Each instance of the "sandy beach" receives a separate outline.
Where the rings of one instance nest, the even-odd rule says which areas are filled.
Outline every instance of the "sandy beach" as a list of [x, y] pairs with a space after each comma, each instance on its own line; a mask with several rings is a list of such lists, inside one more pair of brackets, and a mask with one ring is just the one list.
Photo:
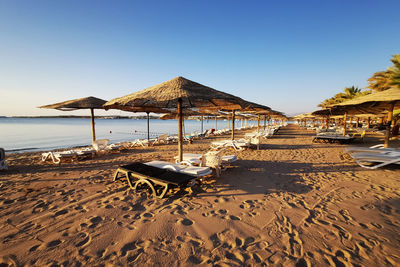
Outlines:
[[[6, 158], [10, 170], [0, 172], [0, 263], [18, 266], [192, 266], [396, 266], [400, 265], [400, 166], [391, 166], [375, 170], [361, 169], [343, 150], [347, 145], [316, 143], [311, 142], [314, 132], [302, 129], [293, 124], [283, 128], [272, 138], [264, 141], [259, 150], [227, 151], [226, 154], [236, 154], [239, 160], [218, 178], [213, 175], [191, 191], [187, 190], [173, 193], [162, 199], [152, 197], [148, 194], [131, 190], [124, 179], [113, 182], [113, 173], [119, 166], [135, 161], [163, 160], [172, 162], [177, 152], [177, 144], [168, 144], [145, 148], [139, 147], [90, 159], [56, 165], [40, 162], [40, 153], [11, 154]], [[184, 145], [185, 152], [202, 153], [207, 151], [212, 140], [230, 138], [225, 136], [200, 140]], [[366, 146], [375, 139], [367, 138]]]

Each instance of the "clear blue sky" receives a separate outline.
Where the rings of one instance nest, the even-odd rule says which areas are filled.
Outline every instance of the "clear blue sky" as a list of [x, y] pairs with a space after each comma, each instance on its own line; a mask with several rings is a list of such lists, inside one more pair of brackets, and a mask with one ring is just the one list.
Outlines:
[[[390, 59], [393, 54], [400, 53], [400, 1], [339, 0], [335, 1], [231, 1], [183, 1], [22, 1], [0, 0], [0, 115], [66, 115], [59, 111], [37, 109], [38, 106], [91, 95], [108, 100], [134, 92], [176, 77], [180, 76], [270, 107], [289, 114], [313, 111], [321, 101], [341, 91], [347, 86], [366, 87], [368, 78], [375, 72], [386, 69], [391, 64]], [[88, 114], [83, 111], [68, 114]]]

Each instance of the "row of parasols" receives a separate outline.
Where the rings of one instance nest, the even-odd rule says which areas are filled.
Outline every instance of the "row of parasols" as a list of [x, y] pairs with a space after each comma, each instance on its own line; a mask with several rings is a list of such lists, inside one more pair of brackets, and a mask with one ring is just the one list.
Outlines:
[[92, 137], [95, 142], [94, 109], [115, 109], [133, 112], [146, 112], [148, 116], [150, 112], [157, 113], [170, 114], [171, 118], [178, 118], [178, 152], [180, 161], [182, 161], [183, 153], [183, 115], [214, 115], [221, 111], [230, 112], [232, 119], [232, 140], [235, 136], [235, 128], [234, 130], [235, 117], [238, 112], [258, 115], [258, 122], [261, 116], [271, 118], [272, 116], [285, 119], [285, 116], [280, 112], [273, 110], [269, 107], [248, 101], [241, 98], [209, 87], [187, 79], [183, 77], [176, 77], [176, 78], [134, 93], [108, 101], [93, 97], [89, 97], [66, 101], [50, 105], [41, 106], [38, 108], [46, 108], [62, 110], [90, 109], [91, 115]]
[[343, 116], [344, 128], [343, 134], [346, 135], [346, 123], [348, 115], [354, 115], [358, 116], [362, 115], [370, 117], [374, 116], [386, 116], [387, 118], [385, 138], [384, 146], [387, 148], [389, 145], [390, 131], [393, 119], [393, 111], [400, 108], [400, 88], [396, 87], [393, 87], [387, 90], [362, 96], [330, 106], [330, 107], [312, 112], [307, 114], [300, 114], [296, 119], [312, 119], [318, 116], [321, 117], [325, 117], [327, 122], [331, 116]]

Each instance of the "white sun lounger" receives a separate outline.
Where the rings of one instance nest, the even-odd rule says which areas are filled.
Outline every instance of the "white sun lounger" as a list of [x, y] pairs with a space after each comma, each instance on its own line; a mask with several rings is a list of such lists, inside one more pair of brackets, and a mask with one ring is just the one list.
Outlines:
[[164, 169], [172, 170], [173, 171], [187, 174], [198, 177], [203, 177], [211, 174], [212, 172], [210, 168], [208, 167], [202, 167], [190, 166], [173, 163], [162, 161], [153, 161], [145, 163], [147, 165]]
[[64, 151], [54, 151], [46, 152], [42, 153], [42, 161], [46, 161], [47, 159], [51, 159], [53, 163], [58, 164], [60, 164], [62, 159], [69, 159], [72, 161], [81, 157], [85, 157], [89, 156], [93, 157], [97, 151], [92, 148], [88, 147], [84, 148]]
[[229, 140], [215, 141], [211, 143], [211, 149], [216, 150], [232, 147], [236, 150], [244, 150], [245, 148], [250, 146], [250, 142], [249, 140], [241, 139], [239, 140]]
[[107, 152], [107, 148], [109, 141], [109, 139], [99, 139], [94, 141], [93, 141], [92, 145], [94, 149], [95, 149], [97, 153], [105, 153]]
[[[209, 151], [203, 155], [201, 154], [184, 153], [183, 156], [183, 161], [179, 163], [182, 164], [186, 164], [192, 166], [194, 165], [211, 167], [216, 169], [217, 176], [219, 176], [221, 171], [221, 170], [225, 170], [230, 164], [236, 161], [237, 161], [237, 157], [235, 155], [231, 155], [221, 156], [218, 154], [222, 151]], [[178, 156], [175, 157], [177, 164], [178, 162]]]
[[374, 145], [376, 146], [366, 147], [354, 146], [350, 146], [344, 149], [344, 152], [351, 154], [352, 153], [369, 152], [373, 153], [392, 152], [396, 152], [396, 151], [400, 152], [400, 149], [394, 148], [384, 148], [383, 145]]
[[78, 156], [78, 155], [75, 151], [69, 150], [70, 151], [52, 152], [48, 152], [42, 153], [42, 161], [46, 161], [49, 157], [55, 164], [60, 164], [62, 159], [67, 159], [67, 158], [72, 160]]
[[363, 153], [359, 153], [351, 154], [351, 156], [355, 159], [356, 163], [362, 167], [369, 169], [375, 169], [391, 164], [400, 164], [400, 152], [384, 152], [380, 153], [372, 152], [365, 152]]

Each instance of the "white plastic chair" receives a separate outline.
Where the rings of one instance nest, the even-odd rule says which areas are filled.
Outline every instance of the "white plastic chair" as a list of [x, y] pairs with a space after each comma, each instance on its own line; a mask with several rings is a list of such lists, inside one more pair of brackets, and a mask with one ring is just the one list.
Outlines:
[[100, 140], [95, 140], [92, 145], [94, 149], [95, 149], [97, 153], [102, 153], [100, 152], [106, 153], [108, 149], [107, 148], [108, 142], [109, 144], [109, 139], [98, 139]]

